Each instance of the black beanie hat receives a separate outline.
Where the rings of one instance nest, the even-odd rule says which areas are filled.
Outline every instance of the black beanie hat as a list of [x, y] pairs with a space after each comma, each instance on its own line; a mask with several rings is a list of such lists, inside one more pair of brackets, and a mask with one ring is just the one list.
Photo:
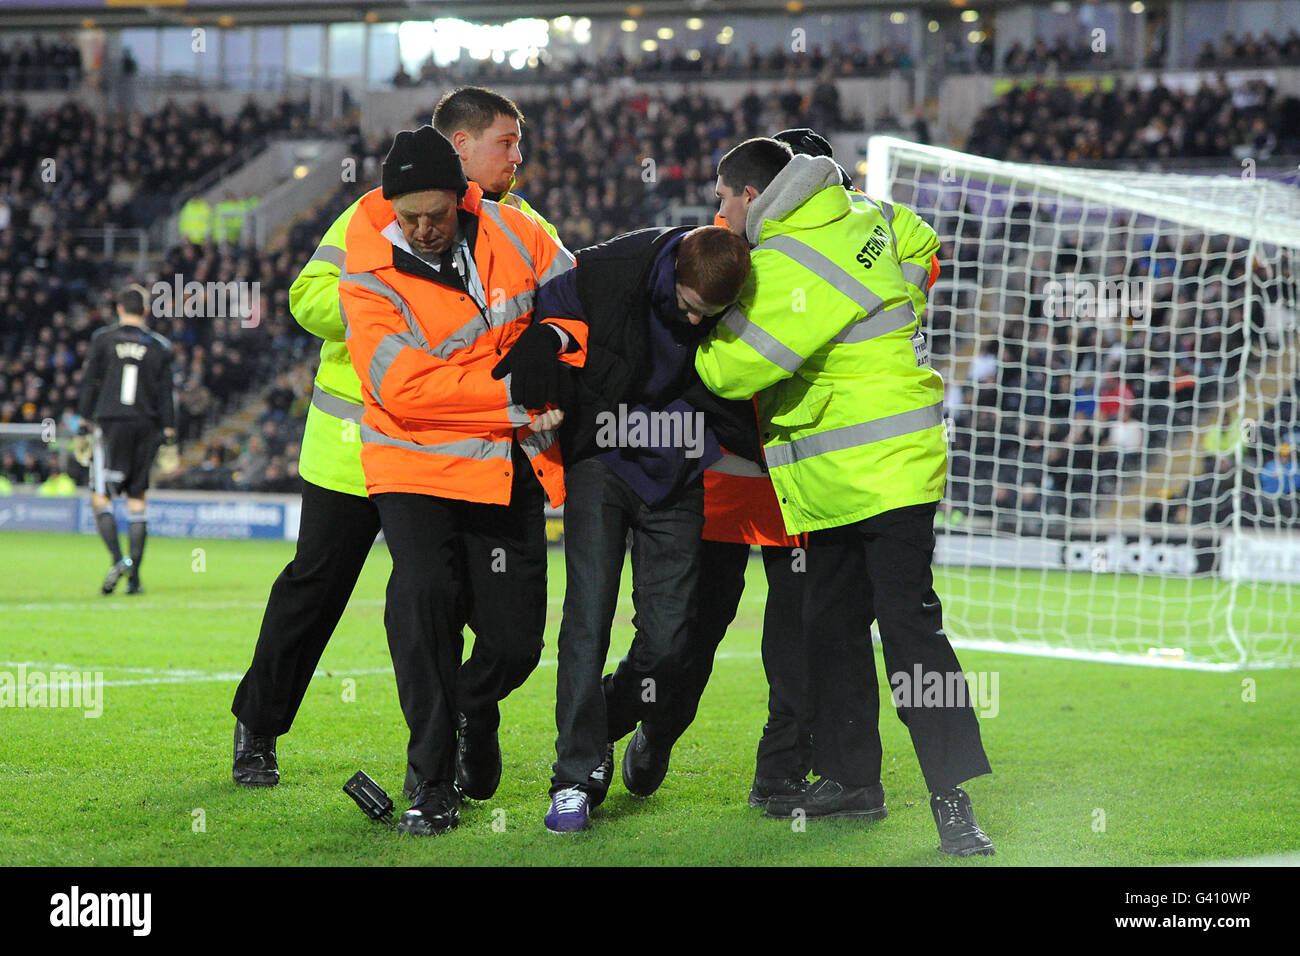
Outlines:
[[414, 131], [406, 130], [398, 133], [382, 166], [382, 195], [386, 200], [415, 191], [444, 189], [456, 191], [458, 202], [468, 190], [468, 182], [459, 156], [448, 139], [433, 127], [426, 125]]
[[[822, 156], [833, 159], [833, 148], [826, 138], [811, 128], [796, 128], [780, 131], [773, 138], [789, 145], [795, 153], [813, 156]], [[844, 168], [840, 166], [842, 182], [845, 188], [852, 188], [852, 179]]]

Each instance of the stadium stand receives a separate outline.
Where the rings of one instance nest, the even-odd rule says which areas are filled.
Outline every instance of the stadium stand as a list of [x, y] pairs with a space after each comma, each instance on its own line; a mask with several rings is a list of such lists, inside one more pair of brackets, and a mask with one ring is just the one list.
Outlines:
[[[732, 111], [699, 92], [672, 98], [657, 90], [639, 87], [621, 91], [602, 108], [566, 97], [518, 101], [527, 119], [518, 191], [535, 200], [568, 245], [575, 249], [665, 218], [672, 204], [714, 207], [715, 163], [734, 141], [776, 129], [815, 124], [824, 129], [837, 130], [837, 104], [815, 105], [816, 96], [750, 93]], [[162, 486], [224, 490], [271, 490], [294, 485], [302, 415], [266, 418], [255, 401], [241, 420], [202, 445], [202, 456], [161, 481]], [[273, 333], [283, 336], [289, 363], [314, 360], [315, 351], [307, 339], [284, 327], [288, 286], [333, 218], [372, 184], [388, 142], [353, 143], [362, 173], [356, 185], [342, 185], [333, 197], [291, 227], [273, 273], [257, 273], [230, 261], [230, 253], [204, 248], [204, 274], [263, 275], [262, 289], [275, 290], [270, 307]], [[225, 341], [218, 364], [208, 344], [195, 340], [193, 328], [172, 336], [189, 360], [190, 372], [181, 397], [180, 429], [189, 440], [200, 438], [201, 423], [233, 407], [245, 394], [248, 356]], [[262, 384], [288, 372], [285, 386], [294, 390], [296, 403], [310, 397], [311, 379], [283, 365], [258, 370], [251, 380]], [[196, 263], [175, 260], [159, 272], [191, 274]], [[642, 158], [654, 158], [653, 175], [645, 178]], [[261, 343], [260, 332], [236, 339]], [[414, 126], [429, 119], [423, 113], [410, 119]], [[290, 263], [287, 273], [278, 272], [280, 262]], [[254, 349], [265, 361], [266, 353], [258, 346]]]
[[81, 51], [75, 43], [65, 38], [50, 40], [37, 35], [32, 41], [18, 40], [11, 42], [0, 41], [0, 91], [75, 90], [82, 82], [84, 75]]
[[[1206, 311], [1197, 328], [1158, 318], [1149, 329], [1099, 332], [1032, 318], [1025, 328], [1002, 330], [1003, 347], [960, 356], [960, 301], [940, 289], [931, 310], [935, 354], [970, 365], [968, 381], [949, 381], [949, 415], [956, 428], [950, 510], [984, 516], [1080, 514], [1134, 482], [1176, 427], [1219, 415], [1221, 355], [1240, 362], [1241, 317]], [[543, 59], [530, 74], [538, 80], [584, 78], [581, 90], [519, 101], [528, 120], [517, 190], [537, 203], [573, 249], [668, 217], [677, 206], [714, 206], [715, 164], [727, 147], [748, 136], [805, 124], [828, 132], [863, 129], [864, 117], [840, 101], [835, 75], [871, 75], [910, 67], [906, 51], [837, 45], [796, 57], [783, 50], [715, 50], [693, 60], [656, 53], [557, 66]], [[295, 107], [248, 108], [231, 122], [199, 106], [103, 120], [70, 103], [41, 116], [18, 105], [0, 106], [0, 159], [51, 155], [77, 169], [77, 192], [53, 189], [33, 203], [15, 198], [38, 171], [16, 164], [0, 195], [0, 251], [9, 267], [0, 271], [0, 421], [66, 420], [85, 343], [106, 314], [102, 291], [134, 272], [98, 258], [55, 223], [75, 209], [83, 225], [147, 223], [174, 206], [180, 189], [230, 158], [233, 143], [258, 143], [269, 131], [306, 130], [306, 121]], [[257, 328], [243, 328], [238, 320], [161, 320], [158, 330], [173, 339], [185, 467], [164, 481], [177, 487], [262, 490], [292, 488], [302, 407], [309, 395], [313, 346], [287, 313], [287, 287], [331, 219], [374, 181], [386, 141], [353, 144], [362, 175], [294, 224], [272, 249], [255, 254], [235, 244], [183, 243], [140, 278], [188, 277], [258, 281], [264, 294]], [[1090, 91], [1043, 85], [1011, 90], [980, 114], [965, 149], [993, 157], [1045, 162], [1146, 161], [1300, 152], [1300, 108], [1262, 80], [1231, 90], [1221, 78], [1192, 93], [1132, 87]], [[1001, 68], [1011, 74], [1087, 69], [1094, 64], [1092, 51], [1038, 38], [1006, 51]], [[667, 94], [655, 79], [784, 76], [789, 82], [764, 94], [753, 88], [732, 108], [696, 89]], [[427, 63], [416, 78], [400, 73], [394, 84], [441, 86], [519, 76], [503, 64], [465, 59], [449, 69]], [[1228, 38], [1208, 54], [1216, 66], [1237, 63], [1265, 49], [1267, 62], [1290, 63], [1300, 45], [1294, 31], [1283, 39]], [[970, 233], [975, 217], [936, 224], [955, 278], [991, 237]], [[976, 67], [992, 71], [992, 44], [972, 44]], [[25, 481], [49, 466], [37, 461], [5, 469]], [[1227, 282], [1241, 279], [1240, 257], [1219, 249], [1213, 254], [1234, 261]], [[1177, 249], [1184, 279], [1198, 260]], [[1197, 295], [1190, 287], [1179, 295], [1190, 316]], [[1252, 483], [1268, 462], [1251, 462]], [[887, 115], [874, 123], [880, 129], [898, 123]], [[165, 149], [132, 149], [143, 140]], [[1290, 480], [1281, 462], [1279, 488]], [[1189, 486], [1192, 503], [1205, 496]]]
[[[730, 78], [742, 76], [748, 79], [818, 76], [828, 71], [840, 76], [872, 76], [913, 67], [911, 55], [899, 45], [888, 45], [870, 52], [858, 44], [833, 44], [828, 49], [816, 44], [805, 53], [796, 54], [783, 46], [762, 50], [751, 44], [744, 53], [724, 47], [702, 52], [694, 59], [679, 50], [666, 55], [662, 50], [630, 56], [616, 50], [596, 59], [579, 58], [569, 62], [555, 63], [547, 56], [539, 56], [537, 66], [529, 68], [529, 77], [540, 82], [567, 82], [579, 79], [598, 83], [626, 77], [644, 81], [672, 78]], [[436, 64], [431, 54], [414, 77], [401, 68], [393, 77], [394, 87], [472, 83], [486, 85], [504, 80], [518, 80], [519, 72], [507, 64], [487, 60], [477, 61], [466, 58], [443, 68]]]
[[1134, 87], [1085, 91], [1059, 85], [1010, 90], [979, 114], [964, 149], [993, 158], [1031, 162], [1068, 163], [1107, 160], [1156, 160], [1249, 156], [1259, 159], [1300, 152], [1300, 101], [1293, 96], [1279, 97], [1276, 88], [1262, 80], [1253, 80], [1232, 90], [1221, 76], [1215, 83], [1204, 83], [1196, 93], [1180, 93], [1158, 84], [1148, 91]]
[[1292, 65], [1300, 64], [1300, 33], [1293, 28], [1282, 38], [1267, 36], [1256, 39], [1252, 33], [1245, 33], [1239, 41], [1235, 34], [1227, 34], [1216, 44], [1206, 41], [1196, 58], [1195, 65], [1202, 68], [1223, 66], [1236, 67], [1250, 67]]

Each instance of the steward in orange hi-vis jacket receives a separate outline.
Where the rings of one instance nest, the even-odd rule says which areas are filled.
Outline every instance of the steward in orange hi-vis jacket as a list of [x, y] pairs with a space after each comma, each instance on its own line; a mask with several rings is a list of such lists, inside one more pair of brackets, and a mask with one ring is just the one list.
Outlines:
[[[572, 257], [527, 214], [483, 199], [479, 185], [470, 183], [457, 212], [463, 239], [449, 252], [448, 275], [394, 244], [392, 237], [401, 233], [393, 205], [376, 190], [363, 197], [347, 233], [348, 252], [340, 282], [341, 304], [348, 332], [347, 347], [362, 384], [365, 408], [361, 431], [361, 459], [368, 493], [405, 492], [504, 505], [511, 501], [510, 451], [517, 438], [554, 507], [564, 501], [563, 474], [554, 432], [531, 433], [529, 410], [516, 401], [517, 381], [492, 378], [492, 370], [530, 324], [537, 285], [571, 267]], [[467, 246], [477, 271], [466, 287]]]
[[[574, 259], [528, 215], [483, 199], [480, 186], [467, 182], [458, 156], [444, 136], [429, 126], [399, 133], [383, 166], [382, 189], [363, 196], [349, 225], [339, 289], [349, 355], [360, 380], [365, 408], [361, 431], [363, 472], [393, 559], [384, 613], [401, 706], [409, 728], [408, 764], [416, 783], [413, 806], [401, 818], [399, 830], [420, 835], [447, 832], [459, 822], [460, 795], [454, 786], [458, 728], [475, 727], [477, 738], [495, 740], [499, 700], [525, 680], [539, 660], [546, 612], [546, 554], [542, 490], [557, 506], [564, 498], [563, 475], [554, 430], [562, 415], [541, 409], [558, 399], [556, 378], [534, 371], [540, 365], [556, 366], [557, 335], [528, 332], [537, 285], [571, 267]], [[460, 625], [465, 588], [476, 610], [476, 639], [493, 647], [494, 682], [476, 681], [477, 699], [455, 693], [463, 646]], [[513, 374], [495, 380], [491, 371], [512, 348], [516, 355]]]

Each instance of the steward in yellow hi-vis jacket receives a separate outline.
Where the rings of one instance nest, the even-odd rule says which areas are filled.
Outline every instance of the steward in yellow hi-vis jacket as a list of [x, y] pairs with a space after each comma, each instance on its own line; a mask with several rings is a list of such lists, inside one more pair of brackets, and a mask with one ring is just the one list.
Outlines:
[[[234, 781], [251, 786], [271, 786], [279, 781], [274, 738], [289, 731], [320, 657], [346, 606], [381, 524], [377, 509], [368, 498], [361, 463], [362, 391], [348, 353], [339, 298], [339, 275], [346, 253], [346, 233], [360, 202], [356, 202], [333, 223], [290, 289], [290, 310], [300, 325], [324, 341], [299, 460], [304, 489], [296, 553], [272, 587], [252, 663], [235, 696], [232, 710], [237, 718]], [[434, 122], [459, 144], [466, 176], [490, 194], [530, 215], [553, 237], [556, 230], [519, 198], [509, 194], [515, 167], [523, 159], [519, 149], [522, 115], [511, 101], [488, 90], [468, 86], [442, 98]], [[491, 795], [501, 771], [493, 721], [478, 739], [463, 734], [456, 769], [464, 792], [480, 800]], [[481, 699], [509, 691], [487, 643], [477, 642], [458, 679]], [[460, 618], [474, 623], [467, 597], [459, 610]], [[408, 791], [414, 790], [414, 774], [408, 773]]]
[[883, 200], [855, 202], [843, 187], [839, 168], [826, 156], [793, 155], [786, 144], [762, 137], [739, 144], [719, 162], [717, 191], [728, 226], [751, 242], [752, 272], [740, 299], [697, 352], [696, 367], [706, 386], [725, 398], [757, 397], [765, 455], [789, 533], [808, 532], [804, 617], [812, 708], [813, 764], [820, 778], [806, 793], [771, 796], [765, 810], [773, 816], [884, 816], [876, 673], [869, 626], [877, 620], [898, 714], [908, 728], [926, 779], [943, 851], [961, 855], [992, 853], [992, 843], [975, 822], [963, 781], [990, 771], [961, 667], [943, 630], [941, 604], [933, 588], [934, 517], [946, 474], [941, 377], [930, 368], [923, 324], [925, 297], [938, 237], [918, 216]]
[[[805, 536], [786, 533], [780, 502], [766, 469], [724, 449], [724, 456], [704, 474], [705, 523], [701, 548], [701, 566], [710, 570], [697, 589], [695, 621], [691, 633], [694, 684], [678, 696], [681, 706], [674, 725], [665, 730], [647, 720], [643, 729], [649, 738], [671, 741], [690, 725], [711, 672], [716, 650], [736, 616], [744, 588], [752, 544], [761, 546], [767, 589], [763, 625], [762, 658], [769, 685], [769, 712], [758, 746], [754, 782], [749, 797], [750, 806], [760, 807], [773, 795], [806, 791], [812, 758], [806, 656], [802, 634], [802, 619]], [[796, 154], [833, 157], [832, 144], [813, 129], [797, 128], [779, 132], [772, 138], [788, 144]], [[898, 226], [900, 234], [918, 239], [918, 246], [903, 256], [922, 257], [931, 243], [925, 233], [909, 226]], [[870, 203], [841, 167], [841, 179], [853, 203]], [[932, 258], [928, 277], [918, 284], [928, 290], [938, 273], [938, 258]], [[897, 207], [896, 222], [905, 217], [917, 218], [908, 209]], [[719, 213], [713, 223], [727, 228], [727, 220]], [[924, 310], [924, 294], [919, 290], [918, 315]]]

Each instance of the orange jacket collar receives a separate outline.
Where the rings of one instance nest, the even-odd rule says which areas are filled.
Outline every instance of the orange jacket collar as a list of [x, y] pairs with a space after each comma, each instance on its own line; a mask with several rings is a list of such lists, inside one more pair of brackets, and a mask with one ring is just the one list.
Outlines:
[[[382, 236], [382, 231], [397, 219], [390, 200], [383, 198], [381, 189], [377, 188], [372, 190], [363, 197], [357, 211], [372, 228], [372, 232], [355, 240], [349, 235], [345, 265], [346, 271], [356, 273], [372, 271], [393, 265], [392, 243]], [[476, 216], [480, 214], [483, 192], [479, 184], [471, 181], [465, 194], [458, 207]]]

